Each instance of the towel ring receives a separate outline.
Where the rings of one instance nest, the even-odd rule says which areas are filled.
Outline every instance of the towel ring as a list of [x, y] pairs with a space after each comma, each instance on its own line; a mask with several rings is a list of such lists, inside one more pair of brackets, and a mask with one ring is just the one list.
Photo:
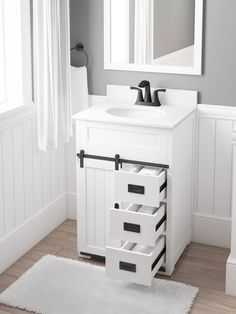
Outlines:
[[78, 44], [70, 49], [70, 51], [77, 50], [75, 51], [83, 52], [86, 57], [86, 62], [85, 66], [87, 67], [89, 63], [89, 58], [87, 53], [85, 49], [84, 50], [84, 45], [82, 43], [78, 43]]

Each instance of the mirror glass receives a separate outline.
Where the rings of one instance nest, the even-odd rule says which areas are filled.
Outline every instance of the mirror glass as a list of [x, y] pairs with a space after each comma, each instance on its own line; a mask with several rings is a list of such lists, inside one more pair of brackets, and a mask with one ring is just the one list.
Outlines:
[[128, 70], [137, 65], [136, 70], [141, 70], [157, 72], [167, 72], [182, 73], [201, 74], [201, 60], [202, 4], [202, 0], [105, 0], [105, 67], [110, 68], [125, 69], [126, 64]]

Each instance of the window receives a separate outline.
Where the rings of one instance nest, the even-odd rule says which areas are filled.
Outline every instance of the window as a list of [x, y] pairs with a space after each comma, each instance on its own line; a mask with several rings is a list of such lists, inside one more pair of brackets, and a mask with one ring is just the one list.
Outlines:
[[30, 0], [0, 0], [0, 105], [4, 103], [18, 106], [32, 101], [32, 81], [31, 56], [32, 52], [31, 43]]

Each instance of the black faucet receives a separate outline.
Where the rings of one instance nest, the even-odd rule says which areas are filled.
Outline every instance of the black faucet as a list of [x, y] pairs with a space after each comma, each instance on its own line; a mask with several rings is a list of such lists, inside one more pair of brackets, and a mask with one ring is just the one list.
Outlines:
[[[142, 80], [138, 86], [142, 87], [140, 88], [137, 87], [130, 87], [131, 90], [137, 90], [138, 92], [137, 98], [135, 104], [139, 105], [154, 106], [161, 106], [161, 105], [158, 94], [161, 92], [166, 92], [166, 89], [159, 89], [154, 91], [154, 97], [152, 102], [150, 83], [151, 82], [144, 80], [143, 82]], [[141, 88], [144, 88], [145, 88], [145, 96], [143, 99], [143, 95], [142, 90]]]
[[144, 101], [146, 103], [150, 103], [152, 102], [151, 93], [150, 82], [146, 80], [143, 81], [142, 80], [138, 86], [142, 88], [145, 88], [145, 92]]

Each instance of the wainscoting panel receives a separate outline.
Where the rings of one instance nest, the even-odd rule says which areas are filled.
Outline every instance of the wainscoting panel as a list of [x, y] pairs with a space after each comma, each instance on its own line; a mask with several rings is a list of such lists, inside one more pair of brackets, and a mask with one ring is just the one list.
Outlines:
[[213, 214], [214, 200], [214, 176], [215, 140], [215, 120], [211, 119], [199, 119], [199, 124], [198, 153], [198, 168], [197, 197], [197, 211], [206, 214]]
[[232, 132], [236, 117], [236, 109], [229, 107], [212, 106], [206, 105], [199, 105], [198, 116], [198, 145], [196, 183], [196, 202], [195, 211], [193, 219], [193, 241], [226, 247], [230, 247], [231, 195], [232, 169]]
[[199, 131], [198, 146], [198, 164], [197, 187], [197, 205], [196, 212], [200, 214], [210, 215], [220, 217], [230, 217], [231, 213], [231, 184], [232, 162], [232, 140], [233, 120], [226, 120], [222, 117], [214, 118], [202, 116], [199, 116], [198, 127]]
[[231, 191], [232, 169], [232, 136], [233, 121], [223, 120], [217, 120], [216, 123], [216, 129], [215, 152], [215, 163], [214, 198], [214, 207], [213, 211], [215, 216], [231, 217]]
[[20, 226], [26, 221], [31, 218], [41, 210], [66, 193], [66, 186], [65, 171], [66, 159], [65, 145], [60, 145], [57, 150], [51, 150], [45, 153], [38, 150], [37, 145], [37, 138], [35, 114], [34, 116], [19, 119], [15, 125], [0, 130], [0, 238], [6, 236]]

